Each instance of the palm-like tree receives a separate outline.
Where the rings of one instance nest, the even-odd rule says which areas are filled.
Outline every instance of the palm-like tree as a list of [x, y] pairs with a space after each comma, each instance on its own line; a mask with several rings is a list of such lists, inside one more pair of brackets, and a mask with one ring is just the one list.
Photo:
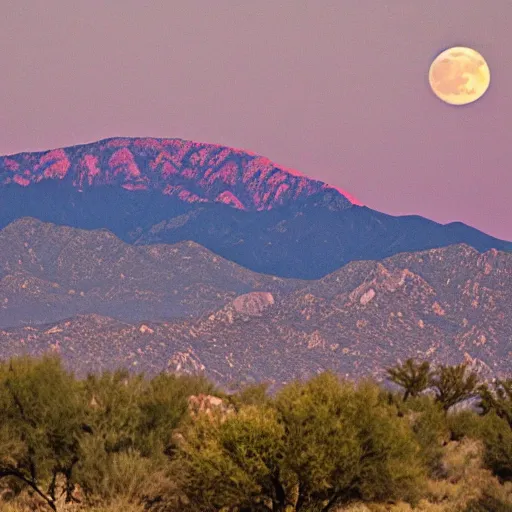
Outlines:
[[404, 388], [404, 392], [403, 401], [405, 401], [410, 397], [416, 397], [423, 391], [428, 388], [431, 374], [429, 362], [425, 361], [421, 363], [417, 363], [414, 359], [407, 359], [404, 363], [388, 369], [387, 373], [389, 380]]
[[479, 385], [478, 375], [473, 371], [469, 371], [466, 363], [454, 366], [439, 366], [430, 378], [430, 385], [435, 391], [436, 395], [436, 399], [443, 407], [445, 411], [454, 405], [468, 399], [476, 396]]

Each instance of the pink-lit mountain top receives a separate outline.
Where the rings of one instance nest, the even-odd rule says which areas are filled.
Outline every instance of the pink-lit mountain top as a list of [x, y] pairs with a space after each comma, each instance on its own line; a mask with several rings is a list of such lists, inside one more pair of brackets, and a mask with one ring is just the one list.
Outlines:
[[276, 165], [268, 159], [243, 150], [176, 139], [134, 138], [114, 138], [78, 146], [35, 153], [23, 153], [0, 158], [0, 187], [14, 183], [26, 187], [43, 180], [62, 180], [81, 190], [91, 187], [105, 185], [117, 185], [129, 190], [154, 190], [170, 196], [176, 196], [187, 202], [221, 202], [243, 210], [265, 210], [292, 201], [300, 200], [319, 193], [336, 191], [346, 199], [346, 206], [362, 204], [347, 192], [307, 177], [296, 171]]

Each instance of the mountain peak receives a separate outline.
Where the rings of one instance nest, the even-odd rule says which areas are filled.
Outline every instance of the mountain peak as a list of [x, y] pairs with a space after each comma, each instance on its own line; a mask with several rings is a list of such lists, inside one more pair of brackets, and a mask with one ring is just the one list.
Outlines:
[[143, 190], [158, 191], [165, 195], [177, 197], [186, 202], [220, 202], [241, 210], [268, 210], [284, 204], [328, 192], [330, 196], [335, 196], [339, 207], [346, 208], [361, 203], [348, 193], [340, 189], [307, 177], [297, 171], [275, 164], [267, 158], [248, 151], [212, 144], [201, 143], [175, 138], [110, 138], [91, 143], [40, 152], [26, 153], [0, 157], [0, 188], [13, 184], [24, 187], [46, 180], [57, 180], [67, 183], [81, 191], [91, 187], [106, 185], [118, 186], [131, 191]]

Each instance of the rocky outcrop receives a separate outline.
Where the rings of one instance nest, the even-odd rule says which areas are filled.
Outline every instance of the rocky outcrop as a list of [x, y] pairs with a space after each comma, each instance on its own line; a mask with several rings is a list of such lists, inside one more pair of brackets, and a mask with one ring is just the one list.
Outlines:
[[227, 403], [222, 399], [218, 397], [210, 395], [201, 394], [196, 396], [194, 395], [190, 396], [188, 400], [188, 405], [189, 411], [192, 417], [196, 417], [201, 414], [204, 414], [211, 417], [217, 415], [224, 417], [235, 412], [235, 410], [233, 406]]
[[167, 371], [177, 374], [186, 374], [193, 375], [202, 373], [205, 371], [205, 367], [192, 349], [190, 349], [184, 352], [176, 352], [168, 362], [167, 367]]
[[244, 315], [253, 316], [260, 316], [265, 309], [273, 305], [275, 302], [273, 295], [267, 292], [253, 292], [236, 297], [233, 302], [233, 306], [236, 312]]

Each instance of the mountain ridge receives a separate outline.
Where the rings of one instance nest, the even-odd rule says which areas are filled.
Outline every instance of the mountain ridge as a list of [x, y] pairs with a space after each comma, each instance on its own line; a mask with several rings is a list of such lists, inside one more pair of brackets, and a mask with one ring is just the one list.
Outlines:
[[37, 323], [56, 321], [78, 314], [93, 313], [113, 316], [124, 321], [142, 320], [149, 316], [153, 320], [163, 320], [181, 316], [195, 316], [215, 308], [243, 293], [264, 289], [276, 294], [293, 284], [276, 277], [255, 273], [212, 253], [195, 242], [184, 241], [171, 245], [136, 246], [123, 242], [108, 230], [81, 230], [66, 226], [59, 226], [30, 218], [21, 218], [0, 231], [0, 327], [21, 325], [26, 322]]
[[80, 190], [88, 187], [114, 184], [129, 190], [159, 190], [163, 195], [176, 196], [186, 202], [220, 202], [239, 209], [254, 210], [263, 210], [325, 190], [335, 191], [343, 200], [345, 207], [360, 203], [347, 192], [308, 177], [297, 171], [275, 164], [267, 158], [252, 152], [220, 145], [195, 142], [177, 138], [139, 138], [117, 137], [69, 147], [36, 152], [26, 152], [0, 157], [0, 186], [13, 183], [25, 187], [43, 180], [63, 180]]

